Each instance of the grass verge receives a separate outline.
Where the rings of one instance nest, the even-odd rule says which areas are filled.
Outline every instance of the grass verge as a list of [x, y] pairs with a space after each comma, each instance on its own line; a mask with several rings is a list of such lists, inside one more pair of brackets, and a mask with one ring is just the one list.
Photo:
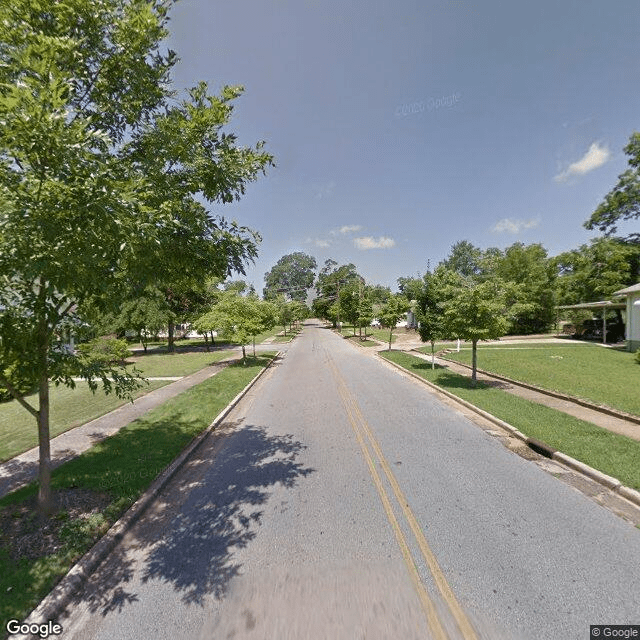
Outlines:
[[469, 377], [456, 374], [443, 367], [437, 367], [432, 371], [430, 363], [416, 356], [396, 351], [379, 352], [381, 356], [396, 363], [510, 424], [527, 436], [543, 441], [552, 447], [586, 464], [620, 480], [625, 485], [640, 491], [640, 442], [611, 432], [548, 407], [518, 397], [480, 382], [476, 388], [471, 388]]
[[[629, 352], [590, 344], [572, 345], [509, 345], [505, 343], [501, 346], [487, 346], [478, 352], [478, 368], [550, 390], [556, 391], [640, 416], [640, 367], [634, 360], [634, 355]], [[471, 364], [471, 351], [466, 349], [456, 353], [449, 353], [446, 357], [465, 364]]]
[[[37, 488], [34, 483], [0, 499], [0, 595], [0, 619], [5, 621], [11, 618], [23, 619], [53, 587], [69, 569], [141, 495], [156, 477], [194, 437], [206, 429], [213, 419], [272, 358], [270, 354], [248, 359], [248, 365], [233, 364], [215, 376], [192, 388], [123, 428], [116, 434], [96, 445], [75, 459], [53, 471], [52, 484], [56, 496], [63, 509], [46, 523], [39, 523], [33, 510]], [[48, 536], [47, 545], [35, 548], [25, 542], [47, 527], [55, 531]], [[93, 496], [93, 508], [80, 514], [77, 508], [78, 496], [84, 497]], [[15, 535], [18, 522], [23, 525], [19, 535]]]
[[[118, 398], [113, 394], [107, 395], [100, 389], [93, 394], [85, 382], [78, 382], [75, 389], [61, 386], [50, 388], [50, 433], [52, 438], [68, 430], [97, 418], [126, 404], [127, 400]], [[0, 463], [27, 451], [38, 444], [37, 426], [34, 417], [14, 400], [0, 404]], [[139, 397], [170, 382], [168, 381], [151, 381], [148, 385], [144, 385], [134, 394], [134, 398]], [[38, 407], [37, 393], [27, 397], [27, 401]]]

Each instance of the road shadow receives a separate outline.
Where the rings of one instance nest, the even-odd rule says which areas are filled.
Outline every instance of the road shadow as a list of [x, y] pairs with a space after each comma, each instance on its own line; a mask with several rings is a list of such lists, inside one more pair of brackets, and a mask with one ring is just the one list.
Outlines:
[[[89, 587], [76, 597], [75, 604], [86, 602], [92, 612], [101, 612], [103, 616], [138, 600], [136, 585], [138, 580], [143, 584], [152, 581], [171, 584], [184, 603], [203, 606], [207, 597], [223, 598], [230, 582], [242, 569], [236, 553], [247, 546], [258, 533], [265, 505], [275, 485], [288, 488], [315, 471], [297, 461], [299, 454], [306, 447], [291, 435], [273, 436], [262, 426], [246, 425], [226, 437], [222, 450], [215, 453], [210, 442], [203, 444], [158, 499], [162, 505], [150, 508], [130, 533], [127, 545], [119, 545], [92, 579]], [[142, 551], [146, 554], [141, 573], [133, 584], [135, 556], [139, 557]]]

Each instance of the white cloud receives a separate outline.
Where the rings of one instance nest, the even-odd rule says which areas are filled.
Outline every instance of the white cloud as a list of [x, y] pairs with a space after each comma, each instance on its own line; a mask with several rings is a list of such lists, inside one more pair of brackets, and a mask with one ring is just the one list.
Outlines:
[[320, 239], [316, 239], [314, 243], [316, 247], [322, 248], [326, 248], [330, 246], [330, 243], [326, 240]]
[[554, 177], [555, 182], [566, 182], [570, 177], [583, 175], [603, 165], [610, 159], [611, 155], [610, 151], [606, 146], [602, 146], [595, 142], [591, 144], [585, 155], [577, 161], [569, 165], [569, 167]]
[[354, 238], [354, 243], [355, 247], [361, 250], [388, 248], [395, 246], [395, 239], [383, 236], [376, 239], [370, 236], [367, 237], [362, 237]]
[[491, 229], [493, 232], [500, 233], [504, 232], [516, 234], [523, 230], [534, 228], [538, 226], [540, 222], [540, 218], [534, 218], [527, 220], [505, 218], [498, 221]]
[[358, 231], [362, 229], [362, 225], [345, 225], [337, 229], [330, 230], [330, 235], [335, 236], [340, 234], [343, 235]]

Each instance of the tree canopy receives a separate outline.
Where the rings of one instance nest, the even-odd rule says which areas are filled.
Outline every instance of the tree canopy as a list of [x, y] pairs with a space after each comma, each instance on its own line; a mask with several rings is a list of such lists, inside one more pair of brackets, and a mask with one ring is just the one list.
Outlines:
[[[162, 284], [169, 290], [184, 290], [206, 274], [225, 276], [231, 271], [239, 270], [256, 255], [257, 233], [213, 215], [205, 204], [230, 202], [244, 193], [244, 186], [273, 162], [258, 142], [255, 147], [237, 147], [234, 135], [221, 132], [230, 119], [233, 101], [241, 94], [241, 87], [223, 87], [220, 97], [210, 96], [204, 83], [189, 91], [183, 100], [175, 101], [170, 74], [177, 57], [160, 46], [167, 33], [169, 4], [161, 0], [138, 2], [123, 0], [15, 0], [0, 6], [0, 381], [38, 421], [40, 449], [40, 505], [44, 512], [50, 511], [48, 399], [49, 381], [74, 386], [73, 377], [100, 378], [105, 389], [126, 395], [136, 382], [131, 376], [111, 368], [87, 367], [71, 353], [56, 346], [63, 334], [81, 323], [85, 301], [107, 309], [133, 281], [143, 287]], [[13, 382], [26, 377], [38, 385], [38, 407], [30, 406]]]
[[305, 303], [308, 291], [313, 287], [317, 265], [315, 258], [302, 252], [295, 252], [286, 255], [279, 259], [269, 272], [265, 274], [265, 284], [264, 293], [265, 299], [273, 298], [279, 293], [285, 293], [289, 298]]
[[[618, 177], [618, 182], [612, 190], [606, 195], [604, 199], [584, 225], [589, 230], [598, 229], [608, 237], [618, 232], [618, 225], [622, 222], [640, 219], [640, 132], [634, 132], [631, 136], [628, 144], [624, 149], [625, 154], [629, 157], [629, 168]], [[640, 243], [640, 233], [635, 232], [627, 235], [627, 240]]]

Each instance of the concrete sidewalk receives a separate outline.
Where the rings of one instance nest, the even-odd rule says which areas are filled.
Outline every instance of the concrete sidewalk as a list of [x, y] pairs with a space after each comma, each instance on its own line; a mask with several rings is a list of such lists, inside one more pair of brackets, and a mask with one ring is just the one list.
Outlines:
[[[115, 433], [134, 420], [142, 416], [149, 411], [190, 388], [217, 374], [234, 358], [230, 358], [200, 370], [193, 374], [183, 377], [172, 383], [159, 388], [117, 409], [83, 425], [69, 430], [51, 440], [51, 465], [53, 469], [82, 453], [98, 442]], [[39, 451], [37, 446], [24, 453], [1, 464], [0, 465], [0, 497], [36, 479], [38, 471]]]

